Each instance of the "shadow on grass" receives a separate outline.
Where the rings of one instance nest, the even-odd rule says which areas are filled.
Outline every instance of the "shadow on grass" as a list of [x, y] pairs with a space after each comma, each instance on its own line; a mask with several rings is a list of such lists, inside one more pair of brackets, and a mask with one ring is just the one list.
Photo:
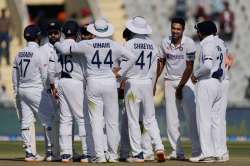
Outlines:
[[16, 158], [0, 158], [0, 161], [24, 161], [24, 158], [23, 157], [20, 157]]

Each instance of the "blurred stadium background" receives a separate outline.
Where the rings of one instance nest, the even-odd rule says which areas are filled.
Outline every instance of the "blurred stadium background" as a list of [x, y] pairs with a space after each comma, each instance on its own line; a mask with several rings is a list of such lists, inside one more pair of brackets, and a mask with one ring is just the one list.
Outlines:
[[[249, 120], [250, 114], [250, 70], [248, 69], [250, 62], [250, 2], [245, 0], [228, 0], [229, 10], [225, 10], [227, 5], [224, 0], [122, 0], [0, 0], [0, 9], [5, 9], [7, 17], [5, 19], [11, 23], [5, 25], [2, 15], [0, 19], [0, 26], [5, 26], [9, 31], [4, 33], [9, 33], [10, 49], [10, 54], [8, 55], [6, 50], [7, 42], [0, 38], [0, 49], [4, 50], [0, 56], [0, 115], [0, 139], [5, 140], [16, 140], [19, 135], [19, 125], [15, 111], [11, 79], [12, 62], [17, 51], [25, 45], [22, 32], [24, 27], [29, 24], [34, 23], [38, 24], [44, 30], [48, 21], [55, 19], [62, 23], [68, 19], [74, 19], [78, 20], [79, 24], [85, 24], [91, 22], [96, 18], [103, 17], [107, 19], [114, 25], [115, 29], [114, 40], [123, 43], [122, 32], [127, 19], [138, 15], [146, 17], [145, 18], [153, 28], [152, 38], [158, 45], [163, 37], [170, 34], [170, 18], [174, 16], [180, 16], [186, 18], [186, 27], [185, 34], [196, 39], [194, 28], [196, 22], [206, 19], [213, 19], [220, 28], [219, 35], [225, 39], [229, 48], [229, 52], [235, 57], [235, 62], [230, 72], [231, 82], [229, 93], [229, 104], [227, 113], [228, 127], [228, 139], [233, 140], [250, 141], [250, 124]], [[166, 136], [165, 125], [163, 83], [163, 78], [158, 87], [158, 91], [155, 100], [157, 107], [157, 117], [161, 131], [163, 136]], [[187, 136], [186, 126], [183, 122], [183, 133]], [[0, 28], [0, 34], [2, 33]]]

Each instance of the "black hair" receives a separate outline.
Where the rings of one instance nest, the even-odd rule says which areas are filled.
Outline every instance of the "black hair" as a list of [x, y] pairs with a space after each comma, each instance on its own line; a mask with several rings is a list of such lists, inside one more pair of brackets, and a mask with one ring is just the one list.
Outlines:
[[80, 31], [81, 35], [88, 36], [89, 35], [93, 35], [91, 33], [87, 31], [87, 25], [83, 25], [80, 29]]
[[123, 38], [128, 41], [129, 40], [131, 40], [133, 38], [134, 34], [134, 33], [129, 30], [127, 27], [123, 32]]
[[183, 18], [179, 17], [175, 17], [171, 19], [171, 26], [173, 23], [177, 23], [182, 25], [183, 29], [185, 29], [185, 20]]

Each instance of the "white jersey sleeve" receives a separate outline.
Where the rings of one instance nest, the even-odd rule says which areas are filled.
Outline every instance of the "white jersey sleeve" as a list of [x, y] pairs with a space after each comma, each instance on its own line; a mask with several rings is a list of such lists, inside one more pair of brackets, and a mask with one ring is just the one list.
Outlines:
[[187, 41], [189, 42], [186, 42], [187, 44], [186, 59], [188, 61], [194, 61], [195, 59], [196, 50], [196, 46], [193, 40], [189, 38], [187, 38]]
[[19, 80], [18, 67], [17, 63], [16, 62], [16, 57], [15, 57], [12, 70], [12, 81], [14, 93], [17, 94]]
[[122, 58], [127, 60], [126, 66], [125, 64], [123, 67], [119, 72], [119, 75], [123, 77], [125, 77], [125, 76], [128, 71], [133, 65], [136, 60], [136, 59], [132, 52], [127, 49], [125, 45], [125, 47], [117, 45], [117, 47], [121, 47], [117, 49], [121, 50], [121, 56], [124, 57]]

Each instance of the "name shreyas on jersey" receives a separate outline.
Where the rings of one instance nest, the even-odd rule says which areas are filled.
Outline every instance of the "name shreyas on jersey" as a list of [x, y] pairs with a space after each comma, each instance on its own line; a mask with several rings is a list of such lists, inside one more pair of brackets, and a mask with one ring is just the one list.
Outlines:
[[96, 48], [110, 48], [110, 43], [93, 43], [93, 47]]
[[184, 55], [183, 54], [181, 55], [170, 54], [166, 54], [166, 58], [172, 60], [180, 59], [184, 59]]
[[152, 44], [144, 43], [134, 43], [134, 49], [148, 49], [153, 50], [154, 49]]
[[18, 56], [21, 57], [23, 57], [32, 58], [33, 54], [33, 52], [19, 52]]

